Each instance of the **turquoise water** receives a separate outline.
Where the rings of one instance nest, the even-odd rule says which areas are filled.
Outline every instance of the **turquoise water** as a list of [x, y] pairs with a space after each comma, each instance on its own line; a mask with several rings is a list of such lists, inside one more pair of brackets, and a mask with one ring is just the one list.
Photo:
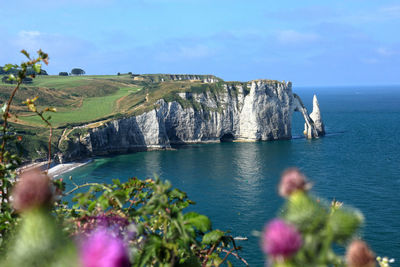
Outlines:
[[276, 191], [280, 173], [288, 166], [299, 166], [314, 183], [313, 193], [328, 199], [336, 199], [358, 208], [362, 211], [366, 219], [362, 234], [378, 255], [394, 257], [400, 260], [400, 187], [400, 87], [345, 87], [341, 88], [294, 88], [311, 111], [312, 93], [317, 93], [328, 136], [315, 140], [308, 140], [301, 138], [303, 127], [302, 117], [298, 114], [293, 118], [293, 135], [299, 137], [288, 141], [248, 143], [228, 143], [185, 146], [175, 151], [161, 151], [143, 152], [98, 159], [83, 167], [74, 170], [64, 176], [72, 175], [77, 182], [93, 181], [108, 182], [115, 178], [126, 179], [133, 176], [141, 178], [158, 176], [171, 181], [174, 186], [186, 191], [191, 199], [198, 203], [191, 209], [209, 216], [213, 222], [213, 227], [232, 231], [234, 236], [247, 236], [250, 240], [238, 242], [244, 249], [242, 254], [252, 266], [263, 266], [263, 256], [259, 248], [259, 240], [251, 235], [252, 230], [262, 230], [265, 223], [276, 215], [282, 202]]

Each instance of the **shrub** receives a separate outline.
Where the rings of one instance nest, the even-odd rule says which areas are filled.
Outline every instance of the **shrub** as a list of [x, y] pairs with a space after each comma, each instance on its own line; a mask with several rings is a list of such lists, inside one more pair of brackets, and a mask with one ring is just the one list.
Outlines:
[[85, 73], [86, 72], [82, 69], [78, 68], [74, 68], [71, 70], [71, 74], [74, 75], [84, 75]]

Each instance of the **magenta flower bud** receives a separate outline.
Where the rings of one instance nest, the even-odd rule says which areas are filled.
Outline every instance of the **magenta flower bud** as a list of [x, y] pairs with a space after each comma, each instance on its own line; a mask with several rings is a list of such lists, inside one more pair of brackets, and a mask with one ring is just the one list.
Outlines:
[[37, 169], [33, 169], [25, 172], [21, 174], [18, 181], [14, 187], [12, 193], [12, 197], [13, 207], [19, 212], [25, 211], [36, 207], [45, 206], [50, 204], [52, 200], [52, 191], [51, 187], [50, 178], [46, 175], [41, 172]]
[[293, 192], [298, 191], [306, 191], [310, 188], [310, 184], [308, 183], [307, 183], [305, 175], [298, 169], [296, 168], [289, 168], [283, 172], [279, 186], [279, 195], [283, 197], [287, 197], [291, 195]]
[[302, 240], [301, 235], [294, 226], [291, 225], [280, 219], [274, 219], [265, 227], [263, 235], [263, 240], [262, 247], [263, 251], [274, 259], [285, 259], [290, 258], [294, 254], [301, 248], [302, 244]]
[[105, 229], [99, 229], [91, 234], [87, 239], [83, 241], [80, 252], [80, 256], [83, 267], [126, 267], [131, 266], [129, 261], [129, 257], [125, 246], [122, 240], [118, 238], [111, 233]]
[[374, 253], [370, 250], [367, 244], [363, 241], [359, 240], [355, 240], [348, 246], [346, 254], [346, 261], [348, 266], [351, 267], [375, 267], [376, 265], [375, 257]]

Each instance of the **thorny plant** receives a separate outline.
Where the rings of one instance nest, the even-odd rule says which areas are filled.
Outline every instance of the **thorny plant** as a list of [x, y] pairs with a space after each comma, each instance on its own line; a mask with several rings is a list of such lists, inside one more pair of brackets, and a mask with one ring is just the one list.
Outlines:
[[[14, 225], [16, 217], [10, 205], [10, 192], [16, 177], [16, 170], [19, 166], [21, 162], [17, 154], [8, 148], [8, 143], [13, 140], [19, 142], [21, 136], [17, 136], [9, 124], [9, 120], [11, 117], [11, 109], [14, 98], [24, 80], [28, 77], [28, 70], [33, 69], [34, 73], [29, 75], [32, 79], [41, 72], [41, 62], [47, 65], [49, 56], [41, 50], [37, 51], [38, 56], [35, 58], [31, 57], [25, 49], [20, 52], [27, 58], [27, 61], [23, 62], [19, 65], [15, 64], [6, 64], [3, 69], [6, 72], [13, 70], [12, 74], [8, 74], [8, 80], [16, 84], [11, 93], [8, 99], [1, 108], [2, 116], [2, 124], [0, 128], [2, 139], [0, 150], [0, 184], [1, 188], [0, 227], [0, 244], [3, 242], [6, 235]], [[38, 111], [34, 103], [38, 97], [34, 97], [33, 99], [28, 99], [23, 103], [27, 104], [28, 108], [39, 116], [46, 124], [50, 129], [48, 159], [48, 167], [50, 166], [51, 156], [51, 147], [52, 127], [49, 121], [50, 118], [46, 118], [43, 116], [45, 112], [49, 111], [54, 112], [55, 108], [47, 108], [42, 111]]]

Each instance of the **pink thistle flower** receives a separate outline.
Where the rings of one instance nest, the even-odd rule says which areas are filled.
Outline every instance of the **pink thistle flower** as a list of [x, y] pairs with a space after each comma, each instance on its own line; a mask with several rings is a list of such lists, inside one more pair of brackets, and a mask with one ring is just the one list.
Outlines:
[[266, 226], [263, 235], [263, 239], [262, 248], [264, 252], [269, 255], [274, 259], [278, 259], [282, 258], [285, 259], [289, 258], [294, 254], [301, 248], [302, 244], [302, 240], [301, 235], [294, 226], [291, 225], [280, 219], [274, 219]]
[[359, 240], [355, 240], [348, 246], [346, 254], [346, 260], [349, 267], [375, 267], [376, 265], [375, 257], [374, 253], [370, 250], [367, 244], [363, 241]]
[[122, 240], [118, 238], [111, 233], [105, 229], [99, 229], [91, 234], [87, 239], [83, 241], [80, 252], [80, 256], [83, 267], [125, 267], [130, 266], [127, 250]]
[[37, 169], [33, 169], [23, 172], [20, 177], [18, 181], [14, 187], [12, 193], [13, 206], [16, 210], [20, 212], [28, 210], [36, 207], [48, 205], [50, 204], [53, 196], [49, 177]]
[[311, 188], [309, 183], [307, 183], [305, 175], [298, 169], [296, 168], [289, 168], [283, 172], [279, 186], [279, 195], [283, 197], [287, 197], [291, 195], [293, 192], [298, 191], [306, 191]]

